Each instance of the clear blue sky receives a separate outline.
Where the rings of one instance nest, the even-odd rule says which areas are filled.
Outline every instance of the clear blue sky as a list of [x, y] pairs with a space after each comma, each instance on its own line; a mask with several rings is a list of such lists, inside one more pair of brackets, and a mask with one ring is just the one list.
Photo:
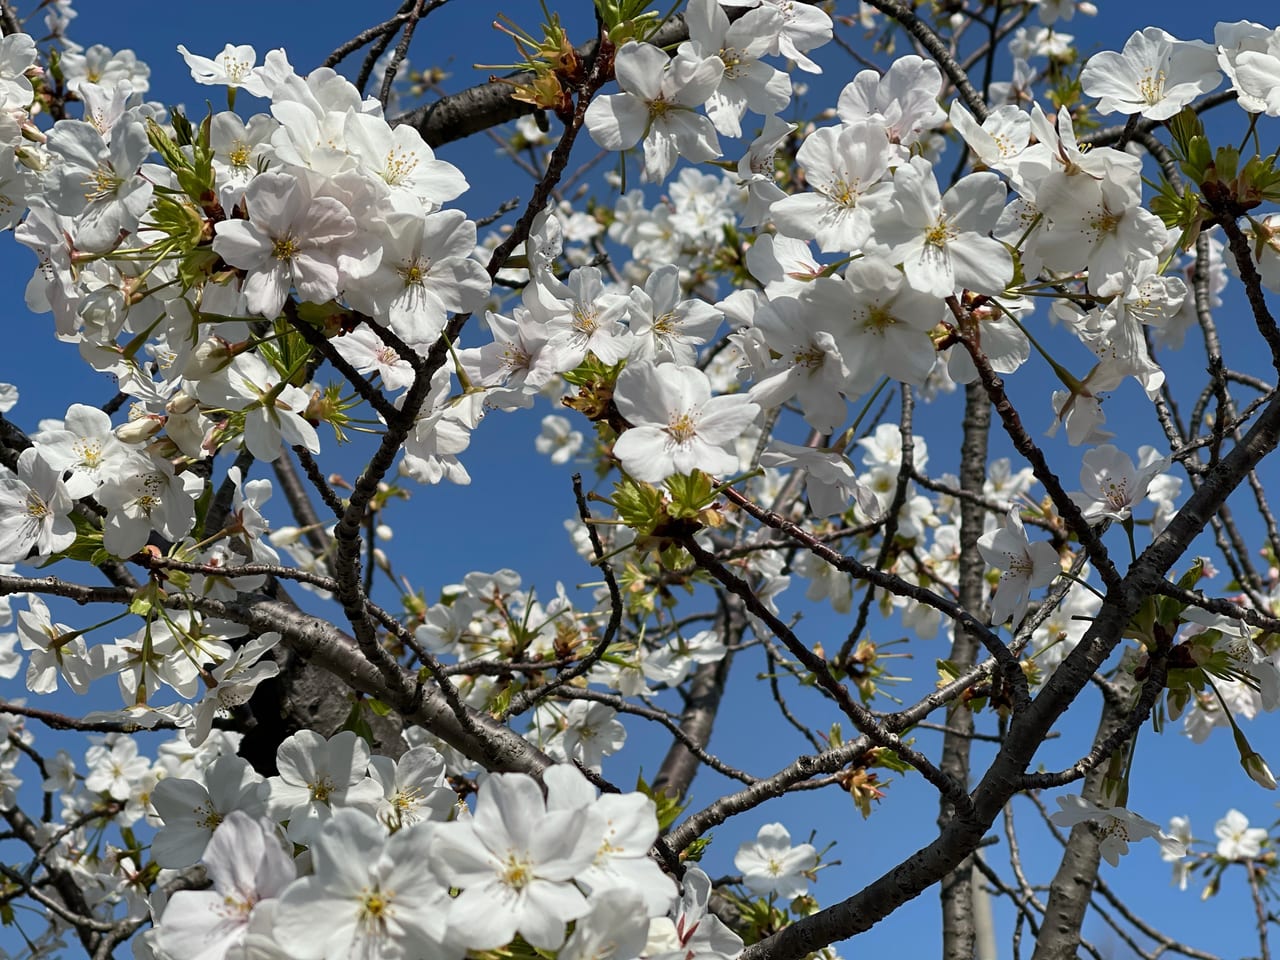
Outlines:
[[[560, 520], [574, 512], [568, 468], [553, 468], [532, 450], [544, 406], [529, 415], [490, 415], [464, 458], [474, 478], [473, 486], [422, 488], [401, 515], [391, 549], [400, 568], [431, 594], [470, 571], [514, 567], [546, 593], [558, 579], [570, 584], [595, 578], [569, 548]], [[152, 98], [186, 103], [195, 115], [206, 97], [221, 107], [220, 90], [195, 86], [174, 47], [178, 43], [210, 56], [227, 42], [255, 44], [259, 52], [282, 45], [300, 73], [318, 63], [338, 42], [393, 12], [394, 4], [223, 1], [219, 5], [96, 1], [84, 4], [71, 35], [80, 42], [132, 48], [152, 66]], [[733, 851], [763, 823], [780, 819], [798, 841], [814, 828], [819, 846], [838, 841], [829, 856], [843, 863], [825, 872], [813, 891], [825, 905], [849, 894], [934, 836], [935, 795], [916, 781], [897, 781], [868, 823], [837, 792], [813, 793], [760, 808], [717, 830], [705, 864], [712, 877], [731, 872]], [[1212, 837], [1212, 823], [1234, 804], [1259, 826], [1274, 820], [1273, 798], [1246, 780], [1223, 730], [1198, 749], [1171, 730], [1158, 743], [1147, 729], [1131, 802], [1133, 809], [1161, 823], [1174, 814], [1190, 815], [1198, 837]], [[23, 399], [11, 416], [28, 429], [42, 416], [61, 416], [69, 402], [103, 403], [114, 387], [84, 370], [71, 347], [53, 341], [50, 318], [29, 316], [22, 306], [22, 289], [34, 264], [28, 252], [9, 242], [0, 244], [0, 274], [18, 338], [0, 376], [19, 385]], [[1230, 875], [1222, 896], [1208, 904], [1172, 889], [1154, 843], [1138, 844], [1118, 872], [1104, 867], [1104, 875], [1138, 912], [1171, 934], [1226, 957], [1257, 951], [1241, 879]], [[488, 25], [499, 10], [533, 29], [539, 8], [528, 0], [503, 5], [457, 0], [433, 14], [419, 33], [410, 57], [416, 66], [439, 65], [451, 74], [446, 85], [455, 90], [485, 77], [471, 62], [501, 62], [511, 57], [510, 43]], [[761, 773], [770, 772], [803, 747], [764, 701], [768, 691], [752, 679], [764, 663], [753, 651], [738, 662], [712, 746], [727, 762]], [[1077, 18], [1066, 27], [1083, 51], [1119, 48], [1131, 31], [1157, 22], [1180, 37], [1211, 39], [1214, 20], [1267, 17], [1269, 4], [1224, 0], [1210, 6], [1185, 2], [1123, 4], [1100, 0], [1098, 18]], [[937, 896], [931, 891], [843, 950], [846, 958], [890, 950], [927, 958], [939, 944]], [[529, 184], [495, 159], [493, 143], [482, 136], [439, 152], [466, 171], [473, 187], [458, 203], [474, 218]], [[921, 414], [934, 472], [955, 468], [960, 400], [953, 395]], [[1024, 856], [1034, 882], [1047, 882], [1056, 863], [1055, 851], [1025, 800], [1019, 802]], [[1155, 440], [1153, 418], [1135, 393], [1119, 395], [1107, 412], [1122, 436]], [[812, 83], [808, 104], [834, 103], [835, 92], [860, 68], [834, 46], [819, 52], [828, 74]], [[1061, 767], [1087, 749], [1096, 719], [1087, 713], [1044, 750], [1046, 766]], [[651, 775], [661, 756], [657, 740], [631, 724], [637, 749], [605, 770], [627, 786], [639, 760]], [[806, 605], [799, 635], [810, 643], [844, 636], [848, 623]], [[1035, 430], [1048, 423], [1041, 377], [1033, 373], [1011, 387], [1035, 402], [1026, 419]], [[932, 682], [932, 659], [947, 654], [937, 641], [914, 644], [917, 691]], [[1277, 765], [1275, 723], [1259, 721], [1248, 728], [1256, 746]], [[726, 786], [715, 774], [703, 773], [696, 784], [693, 806], [699, 807]], [[1075, 486], [1074, 452], [1054, 446], [1068, 486]], [[328, 464], [354, 475], [360, 461], [340, 452]], [[1109, 935], [1095, 920], [1085, 934], [1105, 948]], [[1004, 840], [985, 851], [990, 863], [1004, 864]], [[1192, 350], [1182, 375], [1192, 376], [1204, 363]], [[792, 588], [783, 610], [796, 609], [803, 588]], [[1008, 956], [1008, 922], [1001, 925], [1000, 954]], [[243, 98], [240, 111], [254, 110], [254, 100]], [[1125, 409], [1136, 410], [1137, 422], [1126, 421]], [[1237, 321], [1223, 312], [1223, 329]], [[832, 718], [821, 706], [812, 716]]]

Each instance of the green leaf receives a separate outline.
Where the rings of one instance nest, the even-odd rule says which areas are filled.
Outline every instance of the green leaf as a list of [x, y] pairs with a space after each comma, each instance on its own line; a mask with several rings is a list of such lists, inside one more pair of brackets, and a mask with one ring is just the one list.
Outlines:
[[669, 829], [687, 806], [681, 803], [679, 797], [674, 797], [665, 793], [657, 793], [644, 779], [642, 774], [637, 774], [636, 791], [648, 797], [654, 802], [660, 831], [664, 832]]
[[1180, 156], [1184, 158], [1190, 154], [1192, 140], [1198, 137], [1203, 139], [1205, 133], [1203, 123], [1195, 110], [1188, 106], [1183, 109], [1169, 121], [1169, 129]]
[[690, 843], [685, 849], [682, 856], [682, 860], [686, 862], [695, 863], [699, 862], [713, 839], [711, 836], [698, 837]]
[[341, 730], [351, 730], [372, 747], [374, 739], [374, 734], [365, 713], [365, 701], [362, 697], [354, 702]]

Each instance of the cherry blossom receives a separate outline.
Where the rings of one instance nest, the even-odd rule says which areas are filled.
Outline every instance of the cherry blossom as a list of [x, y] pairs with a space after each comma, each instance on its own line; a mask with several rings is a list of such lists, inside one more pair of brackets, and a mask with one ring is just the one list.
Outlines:
[[820, 128], [806, 137], [796, 155], [813, 192], [795, 194], [773, 203], [770, 213], [781, 233], [801, 239], [815, 239], [823, 252], [861, 250], [871, 235], [873, 214], [888, 204], [892, 188], [884, 178], [888, 172], [890, 157], [888, 136], [881, 127], [865, 123], [841, 128]]
[[597, 144], [608, 150], [628, 149], [643, 139], [646, 177], [653, 182], [662, 182], [674, 166], [678, 155], [695, 162], [716, 158], [722, 153], [711, 120], [693, 112], [693, 108], [705, 102], [719, 86], [726, 66], [719, 56], [703, 54], [699, 48], [683, 46], [672, 60], [654, 45], [630, 41], [617, 51], [614, 70], [623, 93], [601, 96], [590, 103], [585, 116], [588, 131]]
[[1156, 26], [1132, 33], [1121, 52], [1103, 51], [1090, 58], [1080, 77], [1082, 88], [1088, 96], [1100, 98], [1097, 110], [1103, 114], [1115, 113], [1140, 114], [1152, 120], [1167, 120], [1197, 97], [1210, 92], [1222, 83], [1213, 46], [1203, 41], [1181, 41]]
[[1280, 28], [1271, 29], [1256, 23], [1244, 20], [1231, 23], [1220, 22], [1215, 26], [1214, 38], [1219, 66], [1231, 81], [1241, 107], [1251, 113], [1262, 113], [1268, 116], [1280, 116]]
[[1257, 858], [1268, 835], [1267, 829], [1262, 828], [1251, 828], [1247, 817], [1238, 810], [1230, 809], [1224, 817], [1215, 824], [1215, 834], [1218, 838], [1217, 855], [1228, 860], [1245, 860]]
[[72, 501], [60, 471], [43, 458], [37, 448], [30, 447], [18, 456], [16, 476], [0, 476], [0, 561], [16, 563], [27, 559], [29, 554], [45, 555], [67, 549], [75, 539], [76, 533], [70, 517]]
[[294, 877], [295, 868], [279, 837], [274, 823], [265, 819], [256, 819], [238, 809], [232, 812], [214, 832], [203, 858], [213, 890], [181, 890], [169, 900], [156, 934], [156, 947], [163, 955], [189, 957], [195, 960], [220, 960], [245, 941], [252, 918], [262, 903], [279, 896]]
[[256, 97], [268, 97], [268, 90], [260, 69], [255, 67], [256, 51], [250, 45], [233, 45], [228, 42], [220, 53], [210, 58], [190, 53], [184, 45], [178, 44], [177, 49], [187, 63], [196, 82], [205, 85], [223, 85], [240, 89]]
[[490, 774], [480, 786], [473, 817], [441, 827], [429, 865], [445, 883], [462, 891], [449, 905], [449, 926], [474, 949], [490, 949], [508, 943], [518, 931], [535, 948], [554, 950], [564, 943], [566, 923], [587, 913], [587, 900], [571, 882], [596, 856], [590, 838], [572, 827], [577, 815], [569, 810], [548, 810], [538, 783], [524, 774]]
[[1185, 856], [1185, 846], [1178, 840], [1164, 833], [1154, 824], [1122, 807], [1103, 807], [1078, 795], [1069, 795], [1056, 798], [1061, 809], [1049, 818], [1060, 826], [1072, 827], [1082, 823], [1096, 823], [1101, 834], [1100, 853], [1112, 867], [1119, 866], [1119, 857], [1128, 853], [1128, 842], [1155, 837], [1163, 850], [1176, 857]]
[[1084, 453], [1080, 480], [1084, 489], [1082, 493], [1073, 493], [1072, 498], [1081, 509], [1086, 519], [1094, 520], [1109, 517], [1120, 521], [1128, 518], [1134, 505], [1143, 498], [1152, 479], [1167, 470], [1171, 461], [1149, 446], [1140, 447], [1138, 466], [1114, 445], [1104, 444]]
[[977, 542], [983, 559], [990, 565], [1003, 570], [998, 587], [991, 604], [991, 621], [999, 625], [1012, 617], [1013, 629], [1017, 628], [1026, 612], [1031, 590], [1048, 585], [1061, 573], [1060, 561], [1056, 550], [1046, 541], [1030, 544], [1021, 517], [1021, 509], [1017, 505], [1010, 510], [1003, 526], [984, 535]]
[[931, 165], [923, 158], [915, 157], [896, 169], [893, 180], [892, 205], [876, 211], [872, 250], [894, 263], [901, 263], [909, 285], [918, 291], [937, 297], [948, 297], [962, 288], [995, 295], [1002, 293], [1013, 276], [1013, 263], [1007, 248], [987, 235], [994, 227], [1007, 193], [1003, 184], [993, 173], [973, 173], [962, 178], [941, 196]]
[[429, 958], [460, 957], [461, 951], [447, 945], [446, 910], [449, 904], [448, 893], [424, 866], [438, 857], [433, 848], [438, 825], [425, 821], [387, 835], [385, 828], [367, 813], [348, 808], [335, 811], [310, 842], [314, 874], [296, 881], [283, 891], [274, 919], [273, 936], [300, 960], [336, 960], [341, 957], [391, 958], [409, 954]]
[[756, 417], [760, 407], [742, 395], [712, 397], [709, 379], [700, 370], [668, 364], [658, 365], [644, 362], [628, 366], [619, 377], [613, 398], [621, 414], [633, 425], [616, 440], [613, 450], [627, 472], [638, 480], [658, 482], [673, 474], [698, 470], [715, 475], [728, 475], [739, 469], [740, 460], [730, 447]]
[[249, 220], [225, 220], [218, 223], [212, 249], [229, 263], [246, 271], [243, 289], [249, 311], [273, 318], [281, 312], [291, 288], [296, 286], [300, 298], [321, 303], [337, 296], [339, 280], [337, 254], [342, 251], [342, 242], [355, 233], [355, 221], [345, 206], [332, 196], [315, 196], [306, 178], [266, 172], [255, 178], [246, 189], [244, 202], [249, 212]]
[[740, 846], [734, 858], [735, 867], [742, 872], [748, 889], [758, 895], [776, 895], [787, 900], [803, 895], [808, 891], [808, 877], [804, 874], [816, 867], [818, 861], [815, 848], [808, 843], [792, 846], [789, 832], [780, 823], [771, 823], [761, 827], [754, 842], [749, 842]]

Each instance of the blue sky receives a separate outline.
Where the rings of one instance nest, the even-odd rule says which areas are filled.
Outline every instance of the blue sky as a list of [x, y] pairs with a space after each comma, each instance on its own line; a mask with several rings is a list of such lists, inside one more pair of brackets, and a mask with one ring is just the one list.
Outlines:
[[[464, 458], [474, 478], [471, 486], [423, 488], [392, 519], [397, 537], [389, 546], [402, 570], [429, 593], [473, 570], [517, 569], [545, 595], [559, 579], [569, 585], [596, 578], [570, 548], [560, 522], [574, 511], [568, 468], [555, 468], [532, 450], [544, 406], [530, 414], [489, 416]], [[133, 49], [152, 66], [152, 98], [187, 104], [191, 115], [201, 115], [205, 98], [221, 108], [221, 90], [194, 85], [174, 47], [179, 42], [210, 56], [226, 42], [253, 43], [259, 51], [283, 45], [300, 73], [315, 65], [340, 41], [393, 12], [393, 6], [228, 0], [215, 6], [137, 1], [113, 4], [85, 3], [71, 30], [75, 40]], [[837, 792], [812, 793], [767, 805], [716, 830], [705, 866], [713, 877], [732, 871], [732, 852], [764, 823], [780, 819], [800, 842], [814, 829], [818, 847], [837, 840], [829, 856], [842, 864], [824, 872], [813, 891], [825, 905], [846, 896], [933, 837], [936, 797], [916, 780], [899, 780], [868, 822]], [[1212, 837], [1212, 823], [1234, 804], [1259, 826], [1274, 820], [1273, 799], [1246, 779], [1223, 730], [1198, 749], [1171, 730], [1158, 739], [1145, 729], [1130, 805], [1158, 823], [1175, 814], [1190, 815], [1197, 837]], [[0, 243], [0, 284], [11, 308], [14, 360], [0, 366], [0, 378], [18, 384], [24, 398], [11, 416], [29, 430], [41, 416], [60, 416], [70, 402], [102, 403], [115, 391], [109, 382], [86, 371], [71, 347], [53, 340], [50, 318], [30, 316], [22, 306], [22, 289], [34, 265], [27, 250]], [[1229, 875], [1220, 898], [1202, 905], [1194, 892], [1172, 891], [1154, 843], [1139, 844], [1117, 872], [1104, 867], [1104, 876], [1136, 911], [1171, 934], [1226, 956], [1257, 951], [1241, 876]], [[470, 64], [510, 60], [512, 46], [488, 24], [499, 10], [534, 29], [539, 7], [529, 1], [500, 5], [457, 0], [434, 13], [419, 32], [410, 58], [417, 66], [440, 65], [448, 72], [447, 87], [455, 90], [487, 76]], [[751, 650], [737, 664], [712, 748], [728, 762], [763, 774], [804, 747], [762, 699], [769, 694], [753, 677], [764, 668], [763, 657]], [[1066, 27], [1083, 51], [1119, 48], [1131, 31], [1149, 25], [1151, 17], [1179, 37], [1210, 39], [1214, 21], [1263, 16], [1257, 0], [1223, 0], [1211, 6], [1181, 2], [1117, 4], [1101, 0], [1098, 18], [1077, 18]], [[481, 136], [439, 151], [467, 173], [473, 189], [458, 202], [474, 218], [530, 185], [497, 160], [492, 142]], [[939, 941], [936, 896], [931, 890], [843, 951], [849, 957], [890, 949], [931, 956]], [[953, 394], [920, 413], [934, 473], [955, 468], [960, 399]], [[1120, 390], [1107, 412], [1130, 450], [1157, 439], [1145, 400], [1130, 387]], [[1047, 882], [1058, 861], [1028, 802], [1017, 801], [1025, 860], [1034, 882]], [[1083, 709], [1044, 750], [1047, 768], [1064, 766], [1088, 748], [1097, 715]], [[809, 106], [826, 105], [859, 67], [833, 46], [820, 54], [828, 73], [810, 81]], [[633, 746], [605, 771], [627, 786], [639, 761], [651, 775], [661, 757], [661, 741], [632, 725]], [[783, 609], [804, 609], [798, 633], [809, 643], [843, 636], [848, 622], [802, 601], [794, 587]], [[1048, 425], [1041, 364], [1010, 383], [1015, 398], [1025, 398], [1033, 431]], [[913, 642], [915, 683], [900, 695], [907, 699], [932, 683], [932, 659], [947, 655], [940, 642]], [[1249, 322], [1234, 299], [1220, 318], [1229, 349], [1250, 350]], [[1248, 728], [1256, 746], [1276, 765], [1274, 723], [1260, 720]], [[1172, 377], [1198, 378], [1203, 359], [1193, 343], [1170, 368]], [[703, 772], [696, 783], [693, 806], [699, 807], [726, 788], [719, 776]], [[1050, 444], [1068, 486], [1074, 486], [1078, 451]], [[328, 467], [355, 474], [359, 456], [342, 451], [329, 455]], [[1003, 840], [986, 850], [987, 861], [1003, 867], [1007, 851]], [[1085, 935], [1102, 946], [1110, 942], [1106, 930], [1093, 920]], [[1001, 909], [1000, 955], [1008, 956], [1008, 912]], [[805, 714], [829, 723], [832, 713], [819, 703]], [[250, 98], [241, 98], [241, 113], [262, 107]], [[590, 156], [590, 145], [580, 145], [576, 160]], [[920, 742], [936, 753], [929, 733]]]

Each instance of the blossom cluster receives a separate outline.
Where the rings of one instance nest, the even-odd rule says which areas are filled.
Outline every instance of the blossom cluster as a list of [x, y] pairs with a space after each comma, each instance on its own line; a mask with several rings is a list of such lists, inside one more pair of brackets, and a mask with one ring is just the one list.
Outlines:
[[[1027, 672], [1039, 683], [1073, 650], [1100, 604], [1069, 541], [1107, 522], [1161, 534], [1181, 493], [1168, 456], [1111, 444], [1101, 398], [1130, 378], [1154, 401], [1166, 380], [1148, 345], [1178, 346], [1197, 309], [1175, 264], [1190, 231], [1144, 205], [1142, 162], [1129, 150], [1081, 142], [1070, 110], [1028, 105], [1028, 60], [1051, 53], [1064, 34], [1021, 34], [1014, 83], [945, 109], [940, 66], [915, 54], [855, 75], [821, 125], [785, 122], [794, 84], [785, 62], [808, 72], [833, 23], [818, 7], [765, 0], [689, 0], [687, 40], [671, 53], [635, 37], [609, 52], [617, 86], [584, 109], [586, 132], [605, 150], [641, 149], [645, 180], [666, 188], [660, 201], [634, 189], [593, 217], [557, 201], [534, 213], [519, 265], [483, 260], [501, 241], [451, 205], [468, 190], [465, 175], [332, 68], [299, 76], [283, 53], [229, 45], [214, 59], [179, 48], [197, 81], [268, 101], [267, 113], [214, 112], [200, 125], [150, 100], [147, 68], [128, 52], [66, 49], [56, 113], [30, 36], [0, 39], [0, 222], [40, 260], [25, 296], [94, 369], [114, 376], [131, 405], [125, 421], [78, 402], [39, 426], [0, 481], [0, 564], [131, 561], [149, 573], [125, 614], [142, 620], [105, 643], [56, 618], [38, 594], [24, 595], [15, 633], [0, 638], [0, 675], [40, 695], [115, 678], [124, 708], [87, 719], [183, 727], [166, 760], [153, 765], [123, 736], [94, 744], [82, 779], [69, 756], [52, 767], [45, 790], [62, 790], [65, 828], [46, 825], [53, 864], [86, 875], [99, 918], [152, 918], [139, 949], [157, 957], [461, 956], [524, 944], [568, 959], [735, 957], [743, 942], [710, 913], [711, 881], [694, 867], [676, 884], [650, 855], [660, 830], [654, 802], [641, 793], [597, 794], [589, 780], [626, 741], [620, 706], [641, 710], [729, 652], [716, 630], [690, 630], [669, 613], [670, 548], [732, 530], [738, 565], [769, 612], [796, 576], [810, 599], [850, 612], [855, 581], [816, 551], [784, 547], [715, 500], [724, 483], [767, 505], [795, 478], [784, 522], [846, 538], [844, 552], [920, 590], [959, 588], [961, 507], [954, 476], [930, 476], [928, 443], [897, 426], [849, 418], [892, 381], [929, 395], [1019, 372], [1039, 350], [1059, 383], [1046, 418], [1082, 451], [1078, 490], [1037, 503], [1035, 470], [992, 461], [982, 491], [988, 620], [1031, 646]], [[174, 599], [231, 601], [263, 588], [284, 552], [309, 588], [331, 593], [333, 566], [299, 528], [270, 529], [271, 482], [234, 465], [219, 488], [207, 466], [228, 451], [246, 463], [320, 455], [325, 423], [342, 439], [362, 404], [402, 440], [399, 474], [423, 484], [470, 481], [463, 455], [488, 412], [525, 410], [548, 398], [586, 419], [546, 416], [537, 448], [562, 464], [586, 446], [616, 476], [613, 530], [568, 526], [585, 560], [625, 555], [631, 635], [609, 634], [610, 591], [581, 604], [562, 586], [542, 599], [511, 570], [471, 573], [432, 603], [401, 590], [419, 660], [447, 664], [457, 706], [511, 724], [510, 703], [546, 682], [519, 733], [555, 763], [540, 776], [494, 772], [418, 727], [400, 759], [376, 756], [356, 733], [296, 733], [281, 746], [274, 778], [255, 773], [219, 726], [277, 672], [280, 635], [181, 608]], [[1100, 110], [1167, 122], [1227, 80], [1244, 111], [1280, 117], [1280, 30], [1219, 23], [1212, 45], [1148, 28], [1086, 64], [1079, 84]], [[1177, 651], [1165, 704], [1195, 740], [1228, 725], [1247, 771], [1265, 787], [1276, 782], [1236, 720], [1280, 707], [1280, 657], [1244, 619], [1170, 603], [1141, 621]], [[815, 848], [770, 823], [734, 859], [752, 896], [802, 899], [819, 864]], [[1068, 798], [1057, 823], [1100, 822], [1109, 862], [1144, 835], [1179, 857], [1186, 845], [1126, 810]], [[85, 822], [154, 825], [148, 865], [139, 846], [97, 870], [87, 867]], [[869, 596], [922, 639], [954, 627], [942, 609], [881, 586]], [[1052, 318], [1091, 358], [1079, 377], [1043, 351], [1034, 304], [1055, 293]], [[1250, 221], [1263, 283], [1280, 290], [1273, 213]], [[1263, 840], [1233, 820], [1220, 833], [1219, 858], [1253, 859]], [[975, 170], [944, 186], [935, 163], [952, 132]], [[1218, 234], [1206, 234], [1205, 298], [1227, 283]], [[0, 754], [0, 808], [19, 788], [17, 747]], [[162, 891], [199, 862], [213, 889]], [[630, 255], [615, 266], [588, 254], [606, 241]], [[891, 678], [878, 666], [859, 681], [865, 698]], [[1061, 589], [1027, 628], [1037, 590]], [[757, 132], [731, 163], [721, 142]], [[777, 422], [809, 433], [807, 443], [787, 442]], [[458, 800], [458, 783], [475, 788], [474, 809]], [[752, 621], [773, 658], [777, 637]], [[741, 282], [722, 297], [717, 270]], [[570, 685], [552, 671], [582, 663]], [[492, 280], [520, 288], [504, 302]], [[325, 363], [344, 383], [319, 383]]]

